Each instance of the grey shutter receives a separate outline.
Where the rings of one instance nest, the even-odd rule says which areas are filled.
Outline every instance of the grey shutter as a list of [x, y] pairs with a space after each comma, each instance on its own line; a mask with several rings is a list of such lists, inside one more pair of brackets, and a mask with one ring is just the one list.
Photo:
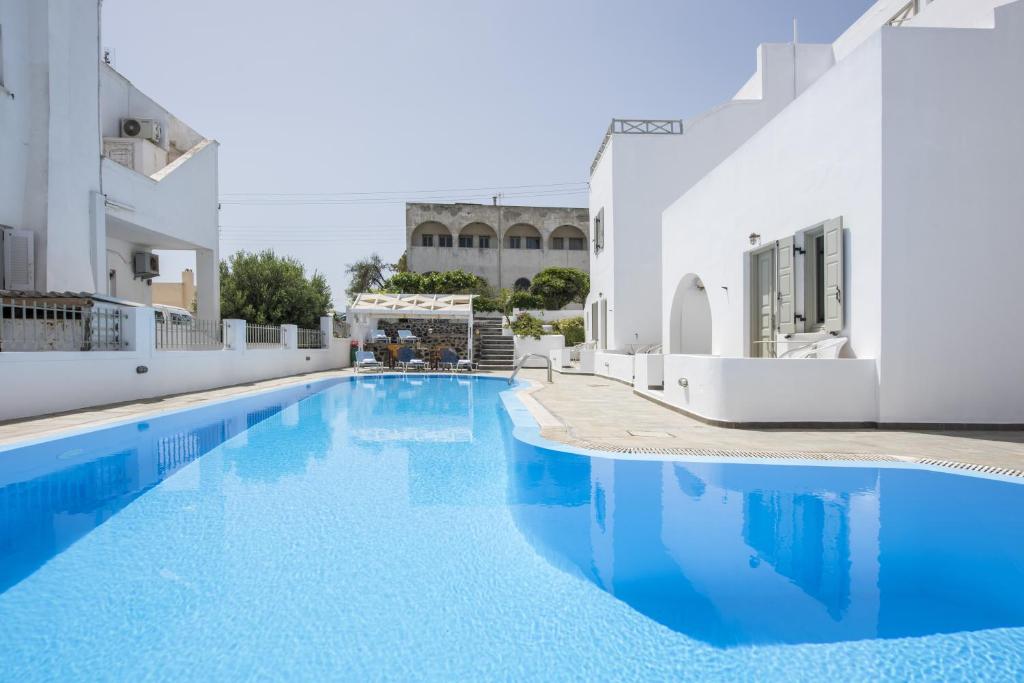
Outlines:
[[34, 290], [34, 232], [27, 230], [3, 229], [3, 288], [13, 290]]
[[844, 262], [842, 217], [838, 217], [824, 222], [824, 301], [825, 331], [837, 334], [841, 332], [844, 326], [844, 305], [847, 292], [843, 291], [844, 277]]
[[794, 251], [794, 238], [790, 236], [776, 241], [777, 257], [777, 289], [777, 317], [778, 329], [781, 334], [792, 334], [796, 332], [795, 317]]

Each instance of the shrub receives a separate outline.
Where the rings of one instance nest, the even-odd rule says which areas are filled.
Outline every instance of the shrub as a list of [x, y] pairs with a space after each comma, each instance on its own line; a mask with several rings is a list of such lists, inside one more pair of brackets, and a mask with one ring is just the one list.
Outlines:
[[473, 311], [478, 313], [487, 312], [497, 312], [502, 311], [499, 301], [494, 298], [486, 296], [478, 296], [473, 299]]
[[527, 309], [540, 309], [544, 307], [544, 302], [540, 297], [526, 291], [514, 291], [509, 296], [510, 308]]
[[415, 294], [423, 292], [424, 282], [425, 279], [423, 275], [413, 272], [397, 272], [386, 281], [382, 289], [386, 292]]
[[512, 323], [511, 328], [514, 334], [518, 336], [531, 336], [538, 340], [544, 333], [543, 328], [543, 324], [541, 320], [527, 313], [522, 313]]
[[529, 291], [543, 302], [543, 308], [550, 310], [557, 310], [574, 301], [584, 302], [589, 292], [590, 286], [589, 274], [577, 269], [560, 267], [551, 267], [543, 270], [534, 277]]
[[488, 285], [484, 279], [476, 275], [460, 270], [450, 270], [452, 271], [437, 272], [424, 276], [421, 293], [444, 294], [485, 294], [488, 290]]
[[585, 340], [585, 330], [583, 317], [579, 316], [556, 321], [553, 325], [555, 332], [563, 335], [567, 346], [583, 343]]

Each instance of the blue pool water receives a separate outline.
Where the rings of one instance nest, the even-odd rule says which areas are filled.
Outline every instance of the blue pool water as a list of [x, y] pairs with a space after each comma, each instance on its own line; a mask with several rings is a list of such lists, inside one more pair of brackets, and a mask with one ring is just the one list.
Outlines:
[[1020, 680], [1024, 665], [1024, 484], [903, 468], [622, 460], [553, 450], [541, 440], [504, 382], [485, 378], [383, 377], [303, 386], [0, 453], [0, 680], [364, 680], [368, 678], [467, 680], [765, 679], [790, 680]]

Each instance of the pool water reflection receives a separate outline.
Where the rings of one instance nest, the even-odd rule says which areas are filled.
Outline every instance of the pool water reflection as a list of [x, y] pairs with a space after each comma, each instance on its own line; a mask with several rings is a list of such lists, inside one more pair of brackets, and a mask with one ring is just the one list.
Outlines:
[[1024, 625], [1024, 517], [1006, 512], [1024, 509], [1024, 486], [930, 471], [890, 468], [799, 466], [701, 462], [662, 462], [592, 458], [515, 443], [510, 464], [510, 501], [519, 529], [550, 562], [588, 580], [665, 626], [719, 647], [759, 643], [809, 643], [913, 636]]

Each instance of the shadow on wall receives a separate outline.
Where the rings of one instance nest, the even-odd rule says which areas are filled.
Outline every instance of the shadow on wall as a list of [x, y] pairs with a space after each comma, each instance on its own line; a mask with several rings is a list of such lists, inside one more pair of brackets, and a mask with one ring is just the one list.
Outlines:
[[695, 274], [689, 273], [682, 278], [676, 290], [671, 308], [669, 329], [670, 341], [668, 352], [676, 354], [712, 354], [712, 320], [710, 302], [702, 279]]

